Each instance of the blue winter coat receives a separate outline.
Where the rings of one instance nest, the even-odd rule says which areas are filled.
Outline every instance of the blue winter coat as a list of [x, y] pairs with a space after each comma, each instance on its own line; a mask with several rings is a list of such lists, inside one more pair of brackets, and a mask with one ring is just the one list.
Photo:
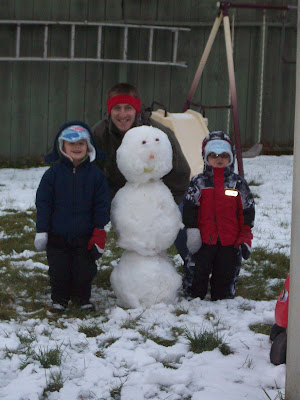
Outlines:
[[[61, 154], [58, 149], [57, 140], [62, 130], [71, 125], [80, 125], [85, 127], [90, 133], [90, 128], [85, 124], [79, 121], [72, 121], [62, 126], [56, 137], [53, 151], [49, 156], [45, 157], [46, 161], [54, 161], [59, 158], [59, 161], [52, 165], [45, 173], [42, 178], [36, 194], [37, 220], [36, 222], [37, 232], [43, 232], [54, 233], [69, 238], [75, 238], [92, 234], [94, 228], [102, 229], [109, 221], [109, 214], [110, 200], [108, 183], [104, 174], [97, 166], [90, 162], [89, 157], [83, 161], [75, 169], [72, 162]], [[97, 149], [93, 141], [93, 136], [91, 133], [91, 141], [96, 150], [96, 158], [104, 157]]]

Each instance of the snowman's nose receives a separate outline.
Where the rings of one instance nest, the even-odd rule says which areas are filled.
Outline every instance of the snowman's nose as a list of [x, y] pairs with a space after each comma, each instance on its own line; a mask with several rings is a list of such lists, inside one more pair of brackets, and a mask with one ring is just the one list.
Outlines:
[[150, 154], [149, 157], [150, 159], [154, 159], [156, 157], [152, 154]]

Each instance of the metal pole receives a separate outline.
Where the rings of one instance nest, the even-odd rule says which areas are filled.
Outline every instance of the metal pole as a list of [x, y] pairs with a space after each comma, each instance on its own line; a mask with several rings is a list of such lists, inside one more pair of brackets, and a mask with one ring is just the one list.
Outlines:
[[203, 71], [205, 65], [210, 52], [217, 33], [223, 16], [222, 12], [220, 12], [217, 17], [215, 21], [213, 26], [201, 59], [192, 84], [187, 96], [185, 105], [184, 105], [182, 113], [183, 112], [184, 112], [189, 108], [191, 101], [196, 89]]
[[261, 51], [260, 70], [260, 80], [259, 101], [259, 111], [258, 130], [258, 143], [261, 143], [262, 121], [263, 102], [264, 80], [265, 55], [265, 49], [266, 27], [266, 11], [264, 8], [263, 13], [263, 23], [261, 37], [261, 45], [262, 53]]
[[[300, 345], [299, 341], [300, 327], [300, 293], [299, 289], [300, 285], [300, 270], [299, 266], [300, 254], [300, 165], [300, 13], [298, 13], [297, 32], [296, 92], [295, 117], [294, 140], [294, 154], [293, 177], [292, 223], [291, 236], [291, 254], [290, 277], [289, 310], [288, 320], [287, 351], [286, 380], [286, 389], [285, 398], [288, 400], [300, 400], [300, 387], [299, 383], [300, 369]], [[300, 0], [298, 0], [298, 9], [300, 9]]]
[[235, 3], [227, 1], [222, 1], [224, 2], [218, 2], [217, 4], [222, 8], [236, 8], [257, 9], [264, 9], [281, 10], [285, 11], [290, 10], [297, 10], [297, 6], [287, 5], [276, 5], [262, 4], [242, 3]]
[[236, 89], [234, 68], [232, 47], [230, 33], [230, 27], [228, 14], [226, 13], [223, 18], [224, 29], [226, 49], [229, 79], [230, 88], [233, 119], [234, 135], [236, 151], [238, 167], [239, 174], [244, 177], [243, 165], [242, 158], [242, 152], [240, 136], [240, 131], [238, 114], [238, 110]]

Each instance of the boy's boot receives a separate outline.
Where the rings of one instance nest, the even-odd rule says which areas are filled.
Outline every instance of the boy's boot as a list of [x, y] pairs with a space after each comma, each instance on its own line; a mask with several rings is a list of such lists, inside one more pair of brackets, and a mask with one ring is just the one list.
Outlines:
[[96, 311], [94, 304], [90, 302], [83, 304], [80, 305], [79, 309], [82, 311], [88, 311], [86, 312]]
[[191, 291], [193, 279], [195, 263], [192, 260], [192, 258], [190, 254], [189, 254], [185, 260], [184, 262], [183, 269], [184, 274], [183, 279], [183, 295], [189, 300], [193, 298]]
[[54, 301], [49, 311], [53, 313], [57, 313], [57, 314], [66, 312], [68, 308], [68, 304], [64, 302], [65, 303], [56, 303]]

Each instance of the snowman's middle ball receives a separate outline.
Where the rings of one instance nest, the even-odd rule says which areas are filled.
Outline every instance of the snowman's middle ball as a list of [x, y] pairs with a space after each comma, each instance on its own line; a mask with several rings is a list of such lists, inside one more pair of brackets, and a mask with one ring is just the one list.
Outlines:
[[133, 128], [126, 132], [121, 145], [117, 151], [117, 164], [119, 169], [129, 183], [145, 183], [151, 180], [159, 180], [172, 170], [172, 147], [166, 134], [162, 131], [156, 128], [148, 126], [142, 126]]

